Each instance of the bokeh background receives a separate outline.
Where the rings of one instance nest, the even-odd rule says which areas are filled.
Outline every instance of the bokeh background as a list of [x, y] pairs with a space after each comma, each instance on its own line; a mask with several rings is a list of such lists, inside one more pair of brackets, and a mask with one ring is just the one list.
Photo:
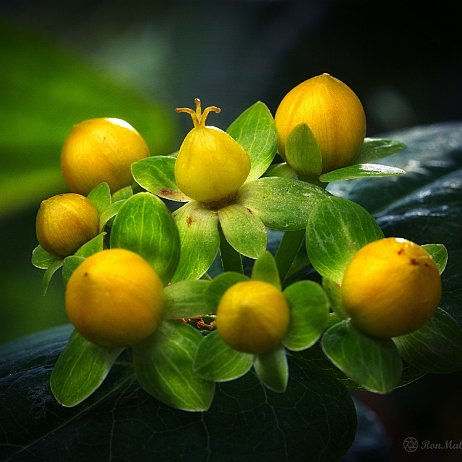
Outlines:
[[[455, 1], [440, 1], [436, 4], [391, 0], [171, 0], [167, 1], [78, 0], [71, 2], [20, 0], [0, 0], [0, 343], [65, 322], [62, 285], [58, 277], [53, 281], [46, 296], [42, 296], [42, 272], [30, 266], [30, 256], [35, 245], [35, 215], [41, 200], [65, 189], [58, 169], [61, 144], [73, 124], [90, 117], [111, 116], [127, 119], [146, 138], [153, 154], [167, 154], [177, 149], [190, 124], [189, 118], [173, 113], [176, 106], [192, 106], [194, 97], [200, 97], [204, 104], [221, 106], [222, 114], [213, 117], [213, 124], [225, 128], [243, 110], [258, 100], [264, 101], [274, 113], [280, 100], [289, 89], [307, 78], [325, 72], [341, 79], [353, 88], [363, 102], [368, 120], [368, 136], [375, 136], [391, 130], [419, 125], [462, 119], [462, 72], [461, 39], [462, 19]], [[412, 396], [436, 396], [444, 389], [447, 396], [460, 380], [455, 374], [449, 378], [430, 379], [387, 398], [363, 398], [380, 414], [390, 436], [399, 445], [409, 428], [419, 423], [420, 435], [441, 439], [451, 431], [445, 428], [449, 417], [426, 413], [413, 421], [411, 410], [406, 410]], [[410, 455], [396, 451], [396, 460], [409, 460]], [[453, 400], [462, 400], [454, 391]]]

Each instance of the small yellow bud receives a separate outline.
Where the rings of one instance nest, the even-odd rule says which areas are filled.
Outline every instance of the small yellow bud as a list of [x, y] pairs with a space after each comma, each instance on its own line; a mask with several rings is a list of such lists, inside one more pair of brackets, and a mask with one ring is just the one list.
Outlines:
[[431, 316], [438, 305], [441, 295], [441, 279], [434, 260], [422, 247], [408, 240], [399, 238], [385, 238], [367, 244], [354, 255], [345, 272], [341, 290], [344, 307], [353, 324], [365, 333], [380, 338], [388, 338], [406, 334], [422, 326]]
[[366, 128], [366, 120], [362, 104], [354, 92], [346, 84], [326, 73], [306, 80], [292, 89], [282, 100], [276, 112], [275, 121], [279, 139], [279, 153], [284, 157], [286, 140], [292, 130], [299, 124], [306, 124], [312, 131], [321, 151], [322, 157], [322, 169], [323, 173], [339, 168], [350, 165], [356, 156], [364, 140]]
[[196, 110], [185, 108], [178, 108], [177, 112], [188, 112], [193, 119], [194, 127], [186, 136], [180, 148], [174, 170], [176, 182], [181, 191], [193, 199], [206, 204], [221, 204], [233, 199], [237, 191], [245, 181], [250, 171], [250, 160], [244, 149], [227, 133], [216, 127], [204, 125], [210, 111], [220, 112], [219, 108], [212, 106], [201, 112], [200, 100], [196, 99]]
[[97, 344], [113, 346], [130, 346], [138, 343], [153, 333], [160, 323], [163, 304], [163, 286], [155, 270], [139, 255], [129, 250], [114, 248], [101, 251], [89, 257], [74, 271], [67, 284], [65, 296], [66, 311], [71, 322], [82, 336]]
[[96, 208], [89, 199], [81, 195], [73, 193], [67, 193], [54, 196], [46, 200], [42, 201], [36, 219], [36, 233], [37, 239], [42, 248], [52, 254], [64, 257], [73, 254], [85, 243], [97, 235], [99, 231], [99, 214]]
[[271, 284], [260, 281], [244, 281], [234, 285], [227, 290], [220, 301], [216, 316], [216, 327], [225, 342], [233, 348], [239, 351], [256, 354], [263, 353], [275, 347], [280, 343], [288, 328], [289, 322], [289, 308], [286, 300], [281, 291]]
[[61, 158], [61, 167], [64, 178], [71, 191], [85, 195], [100, 183], [107, 182], [112, 193], [132, 184], [131, 163], [149, 156], [149, 150], [143, 138], [131, 125], [122, 120], [114, 118], [94, 118], [82, 122], [74, 126], [66, 139], [62, 149]]

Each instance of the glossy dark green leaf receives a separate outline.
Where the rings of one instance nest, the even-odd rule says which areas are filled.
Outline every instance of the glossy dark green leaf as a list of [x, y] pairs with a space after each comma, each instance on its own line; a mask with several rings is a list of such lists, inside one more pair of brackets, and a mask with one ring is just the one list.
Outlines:
[[261, 102], [257, 102], [246, 110], [228, 127], [227, 131], [245, 150], [249, 156], [251, 161], [251, 169], [247, 181], [250, 181], [258, 178], [267, 170], [276, 154], [277, 146], [277, 135], [274, 120], [271, 113], [265, 104]]
[[322, 347], [325, 354], [332, 362], [336, 366], [350, 378], [367, 390], [378, 393], [387, 393], [393, 390], [399, 383], [402, 371], [402, 364], [398, 350], [391, 339], [378, 339], [367, 336], [356, 329], [347, 321], [341, 321], [327, 330], [322, 338]]
[[402, 175], [406, 173], [403, 169], [389, 166], [370, 163], [372, 164], [357, 164], [331, 171], [320, 176], [319, 180], [323, 182], [331, 182], [355, 179], [367, 177], [378, 177]]
[[58, 402], [66, 407], [71, 407], [75, 406], [83, 401], [96, 391], [103, 382], [110, 370], [113, 364], [123, 349], [114, 347], [104, 347], [90, 342], [74, 331], [70, 337], [69, 341], [66, 347], [60, 355], [53, 369], [50, 380], [51, 391]]
[[401, 142], [400, 137], [396, 139], [368, 138], [365, 138], [364, 142], [357, 156], [354, 160], [354, 162], [359, 164], [363, 163], [367, 163], [393, 155], [406, 148], [405, 144]]
[[252, 270], [252, 280], [258, 280], [263, 281], [272, 284], [279, 289], [281, 289], [281, 283], [275, 259], [270, 252], [266, 251], [255, 261]]
[[208, 313], [206, 304], [204, 299], [206, 290], [210, 284], [210, 281], [200, 280], [185, 280], [167, 286], [164, 290], [164, 310], [163, 315], [164, 319], [175, 319], [199, 317]]
[[281, 345], [268, 352], [262, 353], [256, 356], [254, 366], [258, 378], [264, 386], [275, 392], [282, 393], [286, 390], [289, 378], [289, 371], [286, 352], [283, 346]]
[[165, 204], [157, 197], [148, 193], [139, 193], [125, 201], [118, 213], [111, 228], [111, 247], [125, 248], [139, 254], [154, 267], [159, 276], [165, 284], [170, 281], [176, 269], [179, 260], [180, 246], [180, 239], [175, 222]]
[[215, 313], [219, 303], [226, 290], [238, 282], [247, 281], [248, 277], [240, 273], [234, 272], [225, 272], [220, 274], [212, 280], [210, 284], [205, 293], [205, 299], [210, 312]]
[[87, 198], [94, 204], [97, 209], [99, 214], [103, 213], [111, 204], [112, 198], [111, 200], [111, 196], [110, 189], [108, 183], [101, 183], [95, 187], [88, 193]]

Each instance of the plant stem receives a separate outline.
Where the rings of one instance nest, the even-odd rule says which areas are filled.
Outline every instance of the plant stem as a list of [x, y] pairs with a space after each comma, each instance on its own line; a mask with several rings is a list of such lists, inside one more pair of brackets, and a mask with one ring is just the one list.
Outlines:
[[285, 232], [277, 250], [275, 257], [276, 263], [279, 273], [281, 282], [283, 282], [287, 275], [299, 251], [301, 245], [305, 236], [305, 229], [300, 229], [302, 230], [290, 231]]
[[227, 241], [220, 226], [219, 225], [220, 241], [220, 254], [223, 266], [223, 271], [231, 271], [238, 272], [243, 274], [244, 273], [241, 254], [234, 249]]

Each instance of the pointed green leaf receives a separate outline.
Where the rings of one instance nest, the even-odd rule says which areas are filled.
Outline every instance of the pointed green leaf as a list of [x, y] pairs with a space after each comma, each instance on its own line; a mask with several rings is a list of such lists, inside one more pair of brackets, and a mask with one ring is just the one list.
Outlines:
[[368, 163], [370, 164], [357, 164], [331, 171], [320, 176], [319, 180], [323, 182], [332, 182], [368, 177], [378, 177], [402, 175], [406, 173], [405, 170], [398, 168], [384, 165]]
[[178, 266], [172, 280], [174, 282], [186, 279], [196, 279], [201, 277], [211, 266], [217, 254], [220, 242], [218, 227], [218, 217], [217, 213], [203, 207], [197, 202], [193, 201], [179, 208], [173, 215], [179, 231], [181, 246], [180, 258]]
[[227, 290], [232, 286], [238, 282], [247, 281], [249, 278], [241, 273], [233, 272], [226, 272], [222, 273], [212, 280], [209, 286], [206, 290], [205, 295], [205, 299], [210, 313], [215, 313], [222, 297]]
[[282, 345], [270, 351], [257, 355], [255, 359], [254, 367], [257, 375], [262, 384], [273, 391], [282, 393], [286, 390], [289, 374], [286, 352]]
[[138, 184], [148, 191], [156, 195], [170, 200], [184, 202], [192, 200], [180, 190], [176, 184], [174, 173], [174, 166], [176, 161], [176, 157], [166, 156], [153, 156], [136, 162], [132, 164], [132, 173], [135, 180]]
[[111, 204], [112, 198], [111, 200], [111, 196], [110, 189], [108, 183], [104, 182], [94, 187], [89, 193], [87, 197], [93, 204], [97, 209], [99, 214], [103, 213]]
[[104, 249], [104, 238], [107, 232], [102, 232], [84, 244], [76, 251], [74, 255], [78, 256], [87, 257]]
[[367, 390], [378, 393], [387, 393], [392, 391], [398, 384], [401, 378], [402, 364], [398, 350], [391, 339], [378, 339], [367, 336], [356, 329], [347, 321], [341, 321], [327, 330], [322, 338], [322, 349], [331, 362], [349, 377]]
[[310, 128], [305, 124], [299, 124], [292, 130], [287, 138], [285, 149], [285, 157], [288, 164], [296, 171], [299, 176], [307, 178], [314, 177], [318, 177], [322, 171], [322, 155], [318, 144]]
[[292, 179], [290, 178], [296, 178], [297, 176], [296, 172], [285, 162], [282, 163], [272, 164], [263, 175], [265, 177], [280, 177]]
[[85, 261], [85, 257], [81, 256], [77, 256], [73, 255], [75, 256], [70, 256], [65, 258], [64, 261], [62, 273], [63, 281], [66, 286], [72, 274], [79, 265], [84, 261]]
[[300, 281], [291, 285], [284, 290], [284, 294], [288, 302], [290, 310], [290, 321], [288, 330], [283, 340], [284, 347], [294, 351], [299, 351], [310, 347], [318, 340], [326, 327], [328, 321], [329, 309], [329, 300], [326, 294], [320, 285], [312, 281]]
[[446, 248], [443, 244], [425, 244], [421, 247], [429, 253], [435, 262], [436, 265], [440, 274], [442, 274], [447, 265], [448, 257], [448, 252]]
[[43, 276], [43, 295], [45, 295], [48, 289], [50, 283], [53, 276], [63, 265], [63, 261], [64, 260], [60, 259], [55, 261], [45, 270], [45, 272]]
[[420, 370], [429, 373], [450, 373], [462, 370], [462, 327], [447, 313], [439, 307], [425, 325], [411, 333], [393, 339], [398, 348], [403, 359]]
[[180, 245], [178, 231], [171, 214], [161, 199], [149, 193], [139, 193], [124, 202], [114, 221], [111, 232], [111, 247], [124, 248], [136, 252], [152, 265], [165, 284], [169, 282], [176, 268], [179, 259]]
[[254, 356], [250, 354], [237, 351], [233, 349], [225, 343], [217, 331], [213, 331], [204, 337], [199, 345], [194, 362], [194, 370], [203, 378], [207, 380], [219, 382], [227, 381], [236, 379], [244, 375], [249, 371], [253, 364]]
[[306, 241], [308, 258], [317, 271], [324, 277], [330, 279], [339, 284], [341, 283], [345, 269], [350, 260], [356, 252], [369, 242], [382, 238], [383, 234], [373, 217], [362, 207], [351, 201], [342, 198], [330, 197], [318, 204], [309, 219], [306, 231]]
[[272, 284], [279, 289], [281, 289], [281, 283], [275, 259], [270, 252], [266, 251], [255, 261], [252, 271], [252, 280], [258, 280], [263, 281]]
[[143, 388], [149, 393], [164, 403], [174, 408], [189, 411], [204, 411], [208, 409], [212, 401], [215, 388], [213, 382], [202, 379], [193, 371], [193, 364], [197, 349], [202, 339], [200, 332], [188, 325], [173, 321], [164, 321], [156, 332], [145, 341], [133, 348], [133, 355], [136, 377]]
[[133, 194], [133, 189], [131, 185], [124, 187], [113, 193], [111, 198], [113, 203], [116, 202], [120, 201], [124, 201], [132, 197], [134, 193]]
[[34, 266], [40, 269], [47, 269], [51, 265], [62, 258], [57, 256], [49, 253], [39, 245], [35, 247], [32, 253], [32, 257], [31, 261]]
[[175, 319], [199, 317], [208, 313], [205, 301], [205, 292], [210, 284], [210, 281], [200, 280], [188, 280], [175, 283], [168, 286], [164, 289], [164, 306], [163, 319]]
[[120, 200], [115, 202], [114, 202], [107, 208], [104, 211], [100, 216], [100, 219], [99, 228], [101, 232], [110, 220], [116, 216], [122, 206], [125, 202], [125, 200]]
[[247, 181], [253, 180], [258, 178], [267, 170], [275, 156], [277, 148], [277, 135], [274, 120], [271, 113], [265, 104], [261, 102], [257, 102], [241, 114], [229, 127], [227, 131], [244, 149], [250, 157], [251, 163], [251, 169]]
[[399, 141], [389, 139], [369, 138], [365, 138], [364, 142], [357, 156], [354, 160], [355, 163], [367, 163], [390, 156], [406, 148], [405, 144]]
[[256, 259], [266, 250], [267, 240], [267, 231], [265, 226], [259, 218], [249, 209], [237, 204], [233, 204], [222, 208], [218, 211], [218, 216], [223, 233], [226, 239], [231, 246], [240, 253], [245, 256]]
[[50, 380], [51, 389], [54, 396], [59, 403], [66, 407], [71, 407], [75, 406], [83, 401], [96, 391], [108, 374], [114, 362], [123, 350], [122, 348], [114, 347], [104, 347], [90, 342], [75, 331], [72, 334], [66, 347], [59, 357], [54, 367]]
[[286, 230], [294, 230], [303, 229], [306, 225], [309, 216], [314, 207], [329, 194], [321, 188], [312, 184], [293, 179], [273, 177], [266, 177], [255, 181], [249, 182], [240, 188], [236, 202], [237, 203], [251, 210], [254, 214], [258, 216], [266, 226], [273, 229]]

